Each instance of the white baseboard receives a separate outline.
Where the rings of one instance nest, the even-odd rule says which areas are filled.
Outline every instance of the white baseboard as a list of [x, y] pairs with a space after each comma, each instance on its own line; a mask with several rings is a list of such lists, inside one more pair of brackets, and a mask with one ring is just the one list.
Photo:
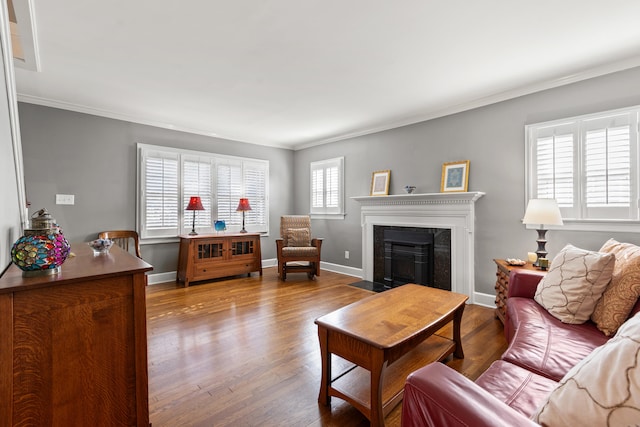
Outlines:
[[474, 304], [490, 308], [495, 308], [495, 298], [496, 298], [494, 294], [486, 294], [484, 293], [474, 292]]
[[160, 283], [174, 282], [176, 281], [177, 273], [175, 270], [170, 272], [150, 274], [147, 275], [147, 284], [152, 285]]
[[273, 258], [275, 259], [263, 259], [262, 262], [262, 267], [265, 268], [269, 267], [273, 267], [277, 266], [277, 258]]
[[355, 277], [362, 279], [363, 277], [363, 272], [361, 268], [357, 268], [336, 264], [321, 261], [320, 265], [321, 269], [333, 272], [347, 275]]

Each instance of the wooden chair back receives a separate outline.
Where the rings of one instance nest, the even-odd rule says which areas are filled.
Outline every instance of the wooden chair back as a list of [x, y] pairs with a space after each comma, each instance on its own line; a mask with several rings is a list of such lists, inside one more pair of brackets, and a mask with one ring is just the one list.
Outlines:
[[139, 241], [139, 237], [137, 232], [132, 230], [114, 230], [110, 231], [104, 231], [99, 233], [99, 238], [104, 239], [110, 239], [114, 241], [114, 243], [121, 247], [123, 249], [129, 252], [129, 248], [133, 247], [136, 256], [142, 259], [141, 254]]

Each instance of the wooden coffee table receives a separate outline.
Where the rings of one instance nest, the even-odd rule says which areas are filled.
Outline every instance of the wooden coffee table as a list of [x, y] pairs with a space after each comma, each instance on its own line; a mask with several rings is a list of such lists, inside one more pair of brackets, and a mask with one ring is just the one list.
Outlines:
[[[373, 295], [316, 319], [319, 337], [322, 361], [322, 375], [318, 402], [328, 406], [332, 395], [350, 403], [368, 418], [373, 426], [384, 426], [384, 417], [402, 400], [404, 383], [408, 374], [429, 363], [442, 360], [452, 353], [459, 358], [464, 357], [460, 336], [460, 325], [467, 296], [460, 294], [413, 284], [407, 284], [382, 293]], [[356, 365], [332, 379], [332, 353]], [[434, 333], [453, 320], [453, 338], [443, 337]]]

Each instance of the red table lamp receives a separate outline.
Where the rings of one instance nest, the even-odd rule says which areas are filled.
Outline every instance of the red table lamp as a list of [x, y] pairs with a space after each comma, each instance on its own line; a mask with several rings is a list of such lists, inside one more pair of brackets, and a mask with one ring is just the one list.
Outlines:
[[243, 216], [242, 231], [241, 229], [240, 233], [247, 233], [247, 231], [245, 228], [245, 212], [248, 211], [252, 210], [251, 206], [250, 206], [248, 198], [241, 198], [239, 202], [239, 204], [237, 208], [237, 211], [241, 211]]
[[200, 210], [204, 210], [204, 208], [201, 202], [201, 198], [198, 196], [191, 196], [190, 199], [189, 203], [185, 210], [192, 211], [193, 211], [193, 216], [192, 231], [188, 234], [191, 235], [195, 235], [199, 234], [195, 231], [195, 219], [196, 211]]

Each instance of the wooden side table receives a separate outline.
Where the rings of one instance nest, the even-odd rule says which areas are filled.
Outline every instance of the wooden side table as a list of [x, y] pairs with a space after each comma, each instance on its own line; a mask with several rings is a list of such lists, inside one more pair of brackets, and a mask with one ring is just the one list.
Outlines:
[[495, 305], [496, 303], [496, 317], [504, 324], [506, 312], [506, 305], [509, 286], [509, 277], [512, 270], [517, 269], [523, 269], [532, 271], [541, 272], [540, 268], [534, 267], [530, 262], [522, 266], [517, 266], [509, 265], [505, 259], [493, 259], [497, 266], [496, 276], [497, 276], [495, 287], [496, 293]]

